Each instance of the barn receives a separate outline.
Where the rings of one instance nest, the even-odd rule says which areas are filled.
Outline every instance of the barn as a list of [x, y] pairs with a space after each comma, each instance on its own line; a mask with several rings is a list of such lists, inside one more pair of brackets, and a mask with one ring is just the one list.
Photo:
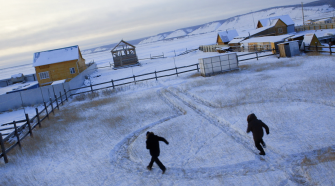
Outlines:
[[39, 52], [36, 52], [34, 55], [33, 67], [35, 67], [36, 75], [40, 86], [50, 85], [55, 81], [66, 79], [64, 80], [69, 81], [87, 68], [85, 64], [85, 59], [83, 58], [78, 45], [74, 46]]

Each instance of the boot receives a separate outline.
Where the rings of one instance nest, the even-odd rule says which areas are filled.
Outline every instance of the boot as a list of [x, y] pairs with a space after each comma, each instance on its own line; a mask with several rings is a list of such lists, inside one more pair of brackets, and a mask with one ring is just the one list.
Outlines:
[[150, 172], [152, 168], [153, 167], [148, 166], [147, 165], [147, 168]]
[[264, 141], [262, 144], [263, 148], [266, 148], [266, 145]]
[[162, 171], [162, 174], [164, 174], [166, 170], [166, 169], [165, 167]]
[[264, 157], [265, 153], [264, 151], [262, 152], [260, 152], [259, 155], [263, 155]]

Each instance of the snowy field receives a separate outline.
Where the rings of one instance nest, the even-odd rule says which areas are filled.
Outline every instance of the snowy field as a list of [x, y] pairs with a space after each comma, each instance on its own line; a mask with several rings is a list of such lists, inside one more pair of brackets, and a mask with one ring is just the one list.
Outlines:
[[[335, 57], [327, 55], [304, 55], [291, 58], [266, 57], [259, 60], [251, 60], [240, 63], [240, 70], [204, 78], [196, 71], [175, 76], [124, 86], [116, 90], [102, 91], [94, 97], [89, 95], [74, 97], [46, 120], [42, 124], [42, 128], [36, 128], [33, 138], [27, 137], [22, 143], [22, 149], [17, 147], [8, 154], [9, 164], [0, 161], [0, 185], [305, 185], [334, 185], [335, 151], [335, 131], [334, 127], [335, 103]], [[173, 67], [197, 63], [199, 58], [217, 55], [217, 53], [204, 53], [200, 51], [173, 58], [175, 52], [193, 48], [202, 44], [207, 44], [209, 38], [217, 36], [208, 34], [196, 39], [188, 39], [142, 45], [138, 45], [139, 56], [156, 55], [163, 52], [168, 58], [141, 61], [143, 66], [117, 70], [102, 67], [92, 74], [93, 83], [97, 83]], [[270, 134], [263, 137], [267, 145], [265, 158], [260, 158], [253, 142], [252, 135], [245, 132], [247, 125], [246, 118], [252, 112], [270, 127]], [[148, 130], [169, 140], [169, 146], [162, 143], [160, 159], [168, 169], [163, 176], [155, 163], [151, 172], [146, 169], [151, 157], [145, 146], [145, 134]], [[95, 60], [99, 66], [104, 66], [111, 58], [111, 54], [102, 52], [87, 57]], [[9, 119], [8, 113], [2, 113], [0, 119]]]

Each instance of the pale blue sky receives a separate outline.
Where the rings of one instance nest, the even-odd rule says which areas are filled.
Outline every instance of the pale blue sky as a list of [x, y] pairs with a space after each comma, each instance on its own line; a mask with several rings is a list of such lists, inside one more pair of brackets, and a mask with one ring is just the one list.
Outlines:
[[[216, 0], [128, 0], [126, 1], [114, 0], [13, 0], [0, 0], [0, 66], [16, 65], [28, 63], [32, 63], [34, 52], [76, 45], [80, 46], [81, 50], [103, 45], [115, 43], [122, 39], [126, 40], [130, 40], [158, 34], [158, 33], [175, 30], [180, 28], [202, 24], [208, 22], [224, 19], [232, 16], [275, 6], [295, 4], [300, 4], [301, 0]], [[312, 0], [304, 1], [304, 3], [312, 2]]]

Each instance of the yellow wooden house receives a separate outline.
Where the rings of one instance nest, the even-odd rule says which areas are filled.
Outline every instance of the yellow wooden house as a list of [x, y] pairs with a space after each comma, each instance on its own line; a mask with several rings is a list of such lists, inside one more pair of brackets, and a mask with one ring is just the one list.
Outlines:
[[34, 60], [33, 65], [35, 68], [37, 78], [40, 86], [50, 85], [53, 81], [64, 80], [69, 81], [87, 68], [85, 63], [85, 59], [83, 58], [78, 45], [74, 46], [63, 48], [45, 51], [39, 52], [34, 53]]
[[[284, 15], [280, 16], [270, 17], [258, 20], [257, 24], [257, 28], [267, 27], [271, 25], [273, 25], [274, 35], [281, 35], [293, 32], [295, 32], [295, 24], [289, 15]], [[278, 23], [278, 19], [280, 20]]]

